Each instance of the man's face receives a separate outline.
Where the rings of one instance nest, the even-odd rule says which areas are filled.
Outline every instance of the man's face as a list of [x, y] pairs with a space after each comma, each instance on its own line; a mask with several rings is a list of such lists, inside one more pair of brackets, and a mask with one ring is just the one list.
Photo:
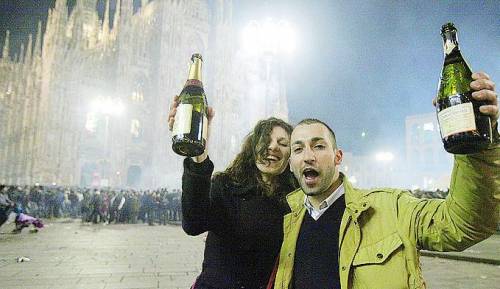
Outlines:
[[293, 131], [291, 137], [291, 149], [290, 164], [292, 172], [306, 195], [313, 196], [318, 196], [327, 193], [339, 176], [337, 165], [341, 164], [342, 156], [342, 151], [335, 148], [331, 134], [325, 126], [319, 123], [312, 124], [303, 124], [296, 127]]

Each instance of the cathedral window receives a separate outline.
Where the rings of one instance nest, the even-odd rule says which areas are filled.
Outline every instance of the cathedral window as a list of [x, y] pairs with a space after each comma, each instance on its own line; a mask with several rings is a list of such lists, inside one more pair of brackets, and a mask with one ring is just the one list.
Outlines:
[[91, 112], [90, 111], [87, 115], [86, 119], [85, 128], [89, 133], [94, 133], [96, 132], [97, 124], [97, 117], [95, 113]]
[[131, 123], [130, 132], [133, 138], [140, 138], [142, 133], [142, 129], [140, 121], [136, 119], [132, 119]]
[[143, 102], [144, 100], [144, 96], [142, 92], [143, 91], [135, 91], [133, 92], [131, 97], [132, 101], [137, 102]]

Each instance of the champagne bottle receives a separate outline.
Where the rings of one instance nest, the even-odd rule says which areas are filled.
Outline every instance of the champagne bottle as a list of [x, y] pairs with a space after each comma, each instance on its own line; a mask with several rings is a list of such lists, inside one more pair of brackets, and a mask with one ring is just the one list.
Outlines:
[[204, 152], [206, 143], [208, 122], [207, 115], [207, 102], [201, 78], [202, 64], [202, 58], [200, 54], [193, 54], [191, 58], [192, 62], [190, 66], [188, 78], [179, 96], [179, 105], [176, 112], [174, 125], [172, 135], [172, 148], [175, 153], [184, 156], [192, 157], [200, 155]]
[[457, 31], [453, 23], [446, 23], [441, 29], [445, 57], [444, 64], [440, 77], [436, 108], [441, 135], [445, 150], [450, 153], [455, 154], [469, 154], [478, 152], [486, 148], [492, 141], [492, 131], [490, 118], [479, 111], [479, 107], [485, 103], [472, 99], [470, 84], [473, 81], [471, 69], [464, 59], [458, 46]]

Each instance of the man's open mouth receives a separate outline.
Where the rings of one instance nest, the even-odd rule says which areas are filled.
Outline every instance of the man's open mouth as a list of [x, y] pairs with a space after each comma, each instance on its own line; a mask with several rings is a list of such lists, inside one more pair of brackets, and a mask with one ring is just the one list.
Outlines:
[[303, 170], [303, 174], [305, 178], [306, 184], [311, 185], [309, 184], [314, 184], [316, 180], [319, 175], [319, 172], [316, 170], [312, 168], [307, 168]]

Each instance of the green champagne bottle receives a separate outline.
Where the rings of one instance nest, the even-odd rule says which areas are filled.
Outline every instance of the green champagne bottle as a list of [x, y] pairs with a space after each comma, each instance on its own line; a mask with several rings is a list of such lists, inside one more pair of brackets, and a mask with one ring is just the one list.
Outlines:
[[175, 153], [184, 156], [192, 157], [200, 155], [204, 152], [206, 143], [208, 122], [207, 113], [207, 102], [201, 78], [202, 64], [202, 56], [199, 54], [193, 54], [191, 58], [192, 62], [190, 66], [188, 79], [185, 84], [179, 96], [179, 105], [177, 108], [172, 134], [172, 148]]
[[441, 29], [445, 57], [444, 64], [440, 77], [436, 108], [441, 135], [445, 150], [450, 153], [455, 154], [469, 154], [479, 152], [487, 147], [492, 143], [492, 131], [490, 118], [484, 114], [480, 113], [479, 108], [483, 103], [472, 98], [470, 84], [473, 81], [471, 69], [464, 59], [458, 46], [457, 31], [453, 23], [446, 23]]

